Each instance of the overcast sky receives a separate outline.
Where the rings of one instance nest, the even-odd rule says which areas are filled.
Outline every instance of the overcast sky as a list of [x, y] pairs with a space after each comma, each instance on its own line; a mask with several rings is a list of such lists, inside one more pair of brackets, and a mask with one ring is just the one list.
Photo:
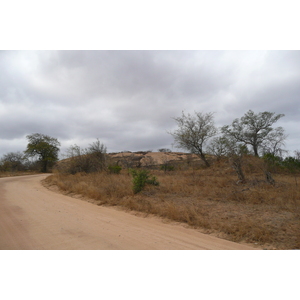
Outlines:
[[98, 138], [107, 146], [108, 152], [122, 151], [155, 150], [159, 148], [172, 148], [173, 138], [166, 132], [176, 129], [176, 124], [172, 117], [180, 116], [182, 111], [189, 113], [198, 112], [215, 112], [215, 121], [217, 126], [229, 124], [236, 118], [240, 118], [250, 109], [256, 112], [268, 111], [286, 114], [275, 126], [283, 126], [288, 136], [285, 148], [292, 151], [300, 148], [300, 98], [300, 51], [0, 51], [0, 156], [11, 151], [24, 151], [27, 144], [26, 135], [34, 133], [47, 134], [60, 140], [62, 154], [69, 145], [76, 144], [84, 148]]

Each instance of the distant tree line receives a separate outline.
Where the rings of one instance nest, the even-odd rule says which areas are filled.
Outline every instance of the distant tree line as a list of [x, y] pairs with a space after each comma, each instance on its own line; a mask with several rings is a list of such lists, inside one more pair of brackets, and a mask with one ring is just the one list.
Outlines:
[[57, 139], [40, 133], [34, 133], [36, 134], [27, 135], [28, 142], [26, 150], [22, 153], [23, 152], [10, 152], [6, 154], [1, 158], [0, 163], [0, 171], [7, 171], [11, 172], [24, 171], [35, 171], [48, 172], [49, 170], [54, 164], [58, 159], [59, 148], [60, 144]]
[[[267, 180], [272, 183], [272, 178], [270, 170], [279, 167], [288, 169], [293, 172], [300, 170], [300, 151], [296, 151], [294, 156], [287, 156], [288, 151], [284, 149], [287, 136], [283, 128], [272, 126], [285, 115], [267, 111], [256, 113], [250, 110], [243, 116], [236, 119], [229, 125], [225, 125], [220, 128], [215, 127], [213, 112], [206, 113], [196, 112], [192, 115], [182, 112], [182, 116], [174, 118], [178, 126], [176, 130], [169, 133], [173, 136], [176, 148], [181, 148], [199, 156], [206, 167], [210, 167], [213, 161], [226, 158], [236, 171], [241, 182], [245, 181], [242, 164], [244, 157], [248, 155], [264, 159], [266, 167], [265, 171]], [[13, 171], [38, 170], [42, 172], [48, 172], [58, 160], [60, 142], [57, 139], [40, 133], [35, 133], [27, 136], [28, 142], [26, 150], [22, 152], [9, 152], [0, 159], [0, 171]], [[69, 163], [60, 165], [60, 171], [74, 174], [78, 172], [95, 172], [107, 169], [109, 162], [106, 154], [106, 147], [98, 140], [84, 149], [76, 145], [70, 146], [66, 155]], [[172, 152], [166, 148], [160, 148], [158, 152]], [[115, 171], [114, 167], [110, 165], [110, 169]]]

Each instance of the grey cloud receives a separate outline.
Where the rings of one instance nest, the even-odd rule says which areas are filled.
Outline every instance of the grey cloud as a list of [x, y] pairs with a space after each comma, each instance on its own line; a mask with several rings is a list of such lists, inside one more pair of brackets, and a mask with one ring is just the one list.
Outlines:
[[[228, 79], [230, 76], [229, 69], [225, 71], [220, 67], [214, 66], [215, 60], [213, 54], [205, 54], [199, 63], [192, 63], [190, 56], [195, 56], [194, 51], [129, 51], [90, 51], [86, 52], [76, 51], [62, 51], [53, 54], [54, 58], [50, 58], [45, 65], [41, 69], [41, 77], [43, 76], [50, 81], [54, 81], [57, 83], [64, 78], [64, 88], [72, 88], [67, 83], [69, 79], [72, 84], [81, 83], [76, 89], [81, 97], [116, 96], [126, 98], [127, 97], [152, 95], [153, 99], [156, 95], [163, 95], [167, 98], [172, 97], [185, 97], [198, 96], [207, 92], [211, 92], [224, 84], [229, 85]], [[167, 59], [168, 56], [174, 56], [173, 59]], [[54, 64], [49, 63], [54, 60]]]
[[192, 113], [194, 111], [215, 112], [215, 118], [218, 126], [231, 123], [234, 118], [241, 117], [249, 108], [257, 112], [266, 110], [287, 114], [281, 123], [288, 133], [291, 147], [297, 148], [297, 132], [300, 104], [298, 97], [300, 90], [300, 51], [0, 51], [0, 156], [11, 146], [11, 151], [22, 151], [26, 146], [26, 135], [35, 132], [40, 132], [59, 138], [64, 148], [71, 143], [77, 143], [83, 146], [97, 138], [106, 143], [110, 151], [153, 149], [164, 147], [171, 148], [172, 138], [166, 131], [174, 129], [176, 124], [172, 118], [180, 115], [182, 110]]

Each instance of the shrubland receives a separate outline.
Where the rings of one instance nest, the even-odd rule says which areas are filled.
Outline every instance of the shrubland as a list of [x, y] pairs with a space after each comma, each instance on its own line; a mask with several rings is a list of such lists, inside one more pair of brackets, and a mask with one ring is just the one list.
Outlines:
[[[288, 151], [284, 150], [286, 135], [283, 128], [272, 126], [285, 115], [267, 111], [256, 113], [250, 110], [240, 118], [235, 118], [231, 124], [216, 128], [214, 121], [214, 113], [204, 113], [196, 112], [192, 115], [182, 112], [181, 117], [174, 118], [178, 128], [169, 133], [174, 137], [174, 147], [186, 150], [190, 154], [178, 155], [175, 163], [176, 154], [166, 148], [159, 149], [160, 163], [155, 163], [155, 155], [146, 155], [150, 151], [134, 153], [125, 151], [116, 155], [107, 155], [105, 146], [98, 139], [86, 148], [82, 148], [77, 145], [70, 146], [67, 152], [66, 159], [56, 164], [55, 171], [45, 182], [49, 185], [56, 186], [63, 192], [83, 195], [98, 205], [116, 205], [126, 209], [141, 212], [145, 214], [154, 214], [170, 220], [181, 222], [198, 229], [233, 241], [252, 243], [270, 249], [300, 249], [300, 192], [299, 188], [300, 162], [300, 151], [295, 151], [295, 157], [287, 156]], [[58, 159], [59, 143], [57, 139], [41, 134], [35, 133], [27, 136], [29, 142], [24, 152], [9, 153], [0, 158], [0, 171], [7, 175], [12, 172], [41, 170], [43, 172], [49, 171]]]
[[[300, 249], [300, 192], [298, 182], [298, 169], [284, 167], [284, 163], [273, 163], [268, 160], [249, 155], [243, 155], [242, 165], [245, 181], [241, 182], [229, 159], [223, 158], [212, 161], [211, 167], [199, 167], [187, 166], [182, 163], [182, 168], [178, 165], [168, 171], [158, 168], [151, 170], [136, 169], [135, 171], [123, 169], [118, 173], [110, 172], [108, 168], [99, 172], [89, 173], [80, 172], [75, 174], [56, 172], [45, 180], [48, 185], [57, 185], [62, 192], [69, 194], [79, 194], [93, 200], [96, 205], [103, 205], [118, 206], [128, 210], [157, 215], [165, 219], [184, 223], [198, 229], [232, 241], [256, 244], [267, 249]], [[156, 184], [144, 184], [139, 190], [135, 189], [137, 174], [145, 174], [139, 179], [144, 183], [151, 178]], [[271, 171], [274, 182], [270, 183], [266, 178], [266, 170]]]

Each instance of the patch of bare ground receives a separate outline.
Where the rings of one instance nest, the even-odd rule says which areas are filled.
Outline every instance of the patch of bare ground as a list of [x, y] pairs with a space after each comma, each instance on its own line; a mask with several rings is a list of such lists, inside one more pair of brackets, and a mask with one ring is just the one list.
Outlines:
[[72, 196], [80, 197], [84, 200], [92, 202], [98, 205], [109, 205], [122, 207], [128, 210], [142, 213], [146, 215], [152, 214], [157, 215], [165, 219], [184, 223], [207, 233], [236, 242], [253, 244], [266, 249], [300, 249], [300, 191], [294, 176], [283, 174], [274, 175], [277, 184], [273, 185], [266, 182], [262, 173], [252, 167], [246, 169], [247, 183], [238, 185], [236, 174], [227, 164], [220, 163], [208, 169], [184, 170], [166, 172], [153, 169], [152, 174], [156, 176], [160, 184], [159, 186], [146, 186], [142, 192], [134, 194], [132, 190], [132, 179], [127, 170], [122, 170], [121, 174], [109, 174], [105, 172], [89, 174], [84, 173], [72, 175], [55, 173], [44, 180], [44, 184]]

